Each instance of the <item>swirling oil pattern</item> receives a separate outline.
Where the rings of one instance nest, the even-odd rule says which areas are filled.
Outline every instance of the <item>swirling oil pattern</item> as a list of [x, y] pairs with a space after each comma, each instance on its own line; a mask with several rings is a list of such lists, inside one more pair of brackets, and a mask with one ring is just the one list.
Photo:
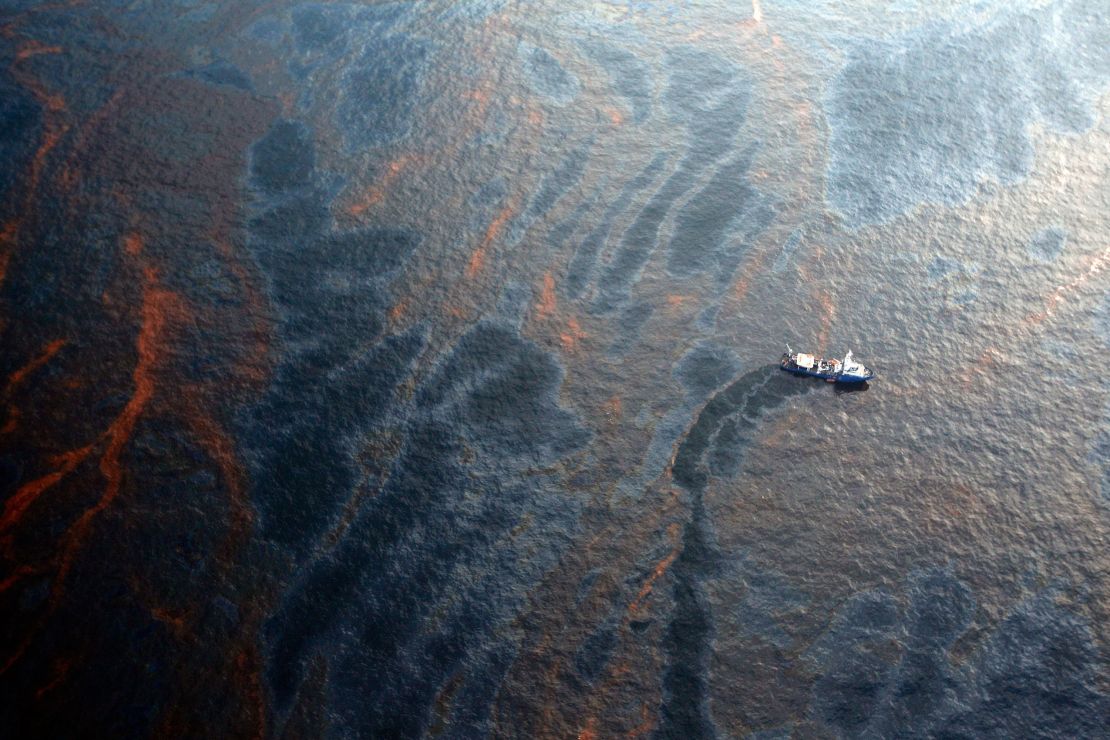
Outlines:
[[[405, 2], [10, 0], [0, 3], [0, 719], [3, 737], [696, 738], [1110, 737], [1110, 6], [1104, 0], [611, 2], [489, 0]], [[879, 377], [855, 390], [785, 375], [775, 365], [785, 344], [833, 357], [852, 349]]]

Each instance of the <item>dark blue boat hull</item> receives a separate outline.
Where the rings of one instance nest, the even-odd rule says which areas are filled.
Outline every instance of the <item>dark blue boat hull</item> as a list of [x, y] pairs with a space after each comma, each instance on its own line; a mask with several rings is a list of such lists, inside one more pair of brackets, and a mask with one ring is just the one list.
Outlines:
[[780, 370], [796, 375], [814, 377], [839, 383], [852, 384], [857, 384], [869, 381], [874, 378], [874, 372], [865, 377], [842, 377], [838, 374], [833, 374], [807, 370], [802, 368], [791, 368], [780, 365]]

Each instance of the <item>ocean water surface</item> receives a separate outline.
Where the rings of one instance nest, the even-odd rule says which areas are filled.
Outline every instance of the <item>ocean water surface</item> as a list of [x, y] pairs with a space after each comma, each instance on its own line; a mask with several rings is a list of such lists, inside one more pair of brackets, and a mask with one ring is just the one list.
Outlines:
[[[13, 737], [645, 737], [678, 738], [1110, 737], [1110, 7], [1097, 0], [994, 2], [326, 2], [44, 2], [0, 1], [0, 722]], [[786, 344], [832, 357], [852, 349], [879, 377], [855, 390], [789, 377], [775, 365]]]

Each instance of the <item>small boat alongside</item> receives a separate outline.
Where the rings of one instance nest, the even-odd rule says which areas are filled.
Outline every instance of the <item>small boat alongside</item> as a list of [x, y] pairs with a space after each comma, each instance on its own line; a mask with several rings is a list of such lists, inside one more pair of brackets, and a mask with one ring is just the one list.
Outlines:
[[780, 364], [781, 370], [797, 375], [821, 378], [829, 382], [850, 383], [862, 383], [871, 380], [876, 376], [871, 369], [853, 359], [852, 352], [848, 351], [843, 360], [819, 358], [812, 354], [802, 353], [795, 353], [787, 346], [787, 352], [783, 354]]

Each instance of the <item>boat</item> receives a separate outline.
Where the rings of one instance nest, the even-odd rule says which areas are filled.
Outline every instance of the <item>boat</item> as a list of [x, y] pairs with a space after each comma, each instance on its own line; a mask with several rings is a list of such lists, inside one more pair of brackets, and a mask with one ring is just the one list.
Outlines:
[[812, 354], [793, 352], [788, 345], [787, 350], [783, 355], [780, 364], [780, 369], [796, 375], [816, 377], [830, 382], [847, 383], [862, 383], [873, 379], [876, 375], [871, 369], [853, 359], [852, 351], [848, 351], [843, 360], [819, 358]]

